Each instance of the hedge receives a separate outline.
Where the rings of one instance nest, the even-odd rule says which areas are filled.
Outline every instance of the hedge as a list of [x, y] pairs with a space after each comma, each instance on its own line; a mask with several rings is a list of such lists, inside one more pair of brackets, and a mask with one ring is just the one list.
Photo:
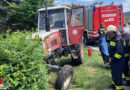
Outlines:
[[21, 31], [14, 32], [10, 34], [9, 31], [8, 32], [4, 37], [0, 37], [0, 78], [2, 78], [4, 86], [5, 85], [7, 85], [3, 88], [6, 88], [10, 90], [46, 90], [48, 85], [48, 77], [47, 73], [48, 71], [46, 67], [46, 63], [44, 61], [46, 55], [43, 50], [41, 41], [39, 39], [35, 40], [27, 39], [25, 38], [32, 33], [24, 32], [19, 32]]

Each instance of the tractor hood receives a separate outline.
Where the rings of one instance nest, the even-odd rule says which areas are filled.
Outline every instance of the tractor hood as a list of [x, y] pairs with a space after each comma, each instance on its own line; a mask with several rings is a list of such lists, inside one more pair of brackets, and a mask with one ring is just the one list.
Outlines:
[[40, 31], [33, 34], [32, 35], [32, 39], [34, 39], [38, 36], [40, 39], [44, 40], [45, 38], [53, 33], [60, 31], [58, 30], [53, 30], [49, 32], [44, 31]]

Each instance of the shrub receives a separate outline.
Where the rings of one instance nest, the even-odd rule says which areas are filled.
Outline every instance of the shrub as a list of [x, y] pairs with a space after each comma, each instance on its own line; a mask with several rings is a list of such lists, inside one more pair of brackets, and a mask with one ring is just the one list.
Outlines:
[[47, 88], [48, 82], [48, 78], [46, 65], [44, 61], [46, 55], [44, 54], [44, 50], [43, 50], [41, 41], [38, 39], [39, 40], [34, 40], [28, 39], [27, 41], [26, 37], [31, 33], [16, 31], [18, 32], [13, 32], [10, 36], [9, 31], [6, 35], [6, 39], [2, 38], [0, 40], [0, 78], [4, 79], [3, 80], [3, 84], [7, 84], [6, 85], [5, 89], [6, 88], [10, 90], [29, 90], [27, 89], [36, 90], [46, 90]]

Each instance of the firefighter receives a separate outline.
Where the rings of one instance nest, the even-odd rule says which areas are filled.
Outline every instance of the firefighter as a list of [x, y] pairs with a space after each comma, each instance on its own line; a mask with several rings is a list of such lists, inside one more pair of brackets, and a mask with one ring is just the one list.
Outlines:
[[105, 64], [107, 63], [109, 58], [108, 47], [106, 40], [106, 30], [103, 23], [102, 25], [101, 23], [99, 30], [98, 29], [99, 37], [99, 47], [101, 54], [102, 57]]
[[111, 67], [111, 71], [112, 79], [113, 80], [112, 83], [111, 88], [115, 88], [117, 90], [124, 90], [122, 84], [122, 76], [124, 64], [124, 51], [122, 43], [122, 39], [117, 36], [117, 28], [115, 26], [111, 25], [109, 27], [108, 25], [107, 31], [108, 29], [108, 34], [110, 38], [109, 47], [109, 53], [110, 57], [109, 58], [109, 62]]
[[125, 77], [126, 83], [125, 85], [128, 86], [130, 86], [130, 81], [129, 68], [128, 64], [129, 60], [129, 57], [128, 56], [130, 52], [130, 40], [129, 39], [130, 35], [123, 30], [122, 32], [121, 30], [121, 34], [123, 39], [124, 53], [126, 53], [124, 55], [125, 59], [124, 70], [123, 72]]
[[100, 26], [99, 30], [98, 28], [99, 39], [105, 37], [106, 32], [105, 25], [102, 23]]
[[128, 24], [124, 24], [124, 28], [123, 28], [125, 33], [129, 33], [130, 32], [130, 28], [129, 28]]

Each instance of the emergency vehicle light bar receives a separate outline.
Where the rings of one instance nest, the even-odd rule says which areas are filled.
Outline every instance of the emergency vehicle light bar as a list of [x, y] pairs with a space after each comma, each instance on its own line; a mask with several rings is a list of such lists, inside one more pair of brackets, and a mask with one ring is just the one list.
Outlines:
[[93, 3], [89, 5], [86, 6], [86, 8], [90, 7], [99, 6], [100, 6], [104, 3], [102, 2], [97, 2]]

